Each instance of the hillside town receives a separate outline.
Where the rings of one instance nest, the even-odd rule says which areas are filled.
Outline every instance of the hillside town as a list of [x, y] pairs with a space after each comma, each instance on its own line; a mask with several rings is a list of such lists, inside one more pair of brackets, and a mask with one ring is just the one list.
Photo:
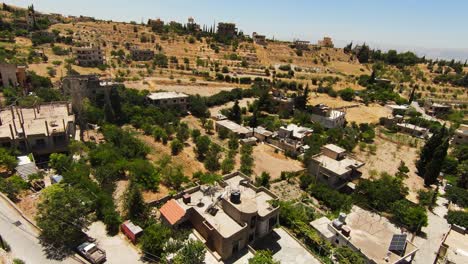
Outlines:
[[318, 42], [298, 39], [280, 40], [258, 31], [247, 33], [235, 23], [227, 21], [211, 25], [199, 24], [193, 16], [183, 22], [169, 21], [154, 17], [142, 22], [116, 22], [88, 16], [71, 16], [42, 12], [33, 6], [21, 7], [2, 2], [0, 15], [0, 263], [181, 263], [318, 264], [415, 263], [468, 264], [468, 66], [466, 61], [427, 58], [411, 52], [383, 51], [364, 43], [350, 43], [340, 49], [331, 36], [317, 36]]

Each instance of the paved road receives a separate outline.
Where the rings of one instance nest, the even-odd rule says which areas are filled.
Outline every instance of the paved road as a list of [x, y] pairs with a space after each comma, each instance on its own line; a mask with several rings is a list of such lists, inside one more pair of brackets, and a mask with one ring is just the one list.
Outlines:
[[[433, 210], [433, 212], [428, 211], [428, 226], [423, 228], [422, 230], [426, 235], [426, 237], [415, 237], [413, 242], [419, 247], [419, 251], [416, 254], [414, 261], [414, 263], [419, 264], [434, 263], [436, 257], [436, 253], [438, 250], [444, 236], [449, 230], [449, 225], [444, 217], [448, 211], [444, 204], [448, 202], [444, 197], [439, 196], [436, 203], [437, 204]], [[442, 195], [443, 193], [442, 186], [440, 192]]]
[[21, 217], [19, 213], [9, 205], [7, 201], [0, 197], [0, 233], [5, 241], [11, 246], [11, 253], [13, 257], [22, 259], [29, 264], [38, 263], [42, 264], [49, 263], [58, 263], [73, 264], [82, 263], [71, 259], [67, 259], [60, 261], [51, 260], [46, 257], [37, 237], [39, 232], [34, 227]]
[[438, 119], [426, 114], [424, 109], [420, 106], [419, 106], [418, 102], [414, 101], [411, 104], [412, 107], [415, 108], [416, 111], [422, 114], [422, 118], [427, 119], [425, 120], [435, 121], [440, 123], [440, 119], [439, 121]]
[[99, 221], [92, 224], [91, 225], [86, 233], [91, 237], [95, 238], [97, 245], [106, 251], [107, 263], [112, 264], [143, 263], [140, 259], [141, 257], [139, 253], [134, 246], [133, 246], [126, 240], [122, 234], [114, 236], [108, 236], [107, 234], [105, 225]]

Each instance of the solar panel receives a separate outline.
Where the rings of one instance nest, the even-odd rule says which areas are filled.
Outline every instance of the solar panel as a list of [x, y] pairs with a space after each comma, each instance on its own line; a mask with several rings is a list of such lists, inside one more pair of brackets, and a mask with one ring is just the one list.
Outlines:
[[406, 243], [407, 235], [405, 234], [396, 234], [398, 235], [394, 235], [392, 239], [390, 244], [389, 251], [403, 252], [404, 251], [406, 247]]

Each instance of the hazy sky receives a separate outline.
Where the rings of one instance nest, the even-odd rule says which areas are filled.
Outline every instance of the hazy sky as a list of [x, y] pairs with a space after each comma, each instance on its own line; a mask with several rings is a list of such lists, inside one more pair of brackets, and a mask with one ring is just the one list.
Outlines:
[[235, 22], [244, 33], [250, 34], [254, 31], [279, 39], [288, 40], [298, 38], [315, 41], [327, 34], [341, 46], [348, 41], [361, 42], [365, 41], [375, 47], [387, 48], [392, 47], [403, 49], [425, 48], [424, 50], [437, 50], [468, 51], [468, 1], [464, 0], [319, 0], [232, 0], [228, 1], [216, 0], [57, 0], [11, 0], [4, 2], [21, 6], [33, 3], [38, 11], [61, 13], [67, 15], [84, 15], [117, 21], [145, 21], [149, 18], [158, 18], [185, 22], [190, 15], [199, 23], [212, 25], [215, 21]]

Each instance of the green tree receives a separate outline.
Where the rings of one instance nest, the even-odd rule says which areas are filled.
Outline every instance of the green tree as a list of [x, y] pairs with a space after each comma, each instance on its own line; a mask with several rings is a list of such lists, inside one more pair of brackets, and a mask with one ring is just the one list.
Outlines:
[[354, 99], [355, 95], [355, 91], [353, 89], [349, 88], [346, 88], [340, 91], [339, 90], [339, 94], [342, 99], [346, 101], [352, 101]]
[[210, 147], [211, 143], [211, 141], [209, 137], [205, 135], [206, 136], [201, 136], [196, 139], [196, 148], [195, 148], [199, 159], [202, 160], [204, 160], [205, 156], [207, 153]]
[[185, 123], [180, 123], [178, 127], [176, 136], [179, 141], [183, 142], [187, 141], [190, 136], [190, 131], [187, 124]]
[[133, 221], [139, 223], [143, 222], [147, 219], [149, 211], [147, 206], [143, 198], [142, 192], [140, 187], [132, 181], [131, 181], [124, 195], [124, 206], [125, 218]]
[[17, 159], [7, 150], [3, 148], [0, 148], [0, 165], [1, 167], [5, 167], [10, 172], [14, 170], [17, 165]]
[[176, 156], [177, 155], [183, 150], [184, 144], [178, 139], [174, 139], [171, 143], [171, 151], [172, 155]]
[[240, 167], [241, 172], [247, 175], [249, 175], [253, 172], [252, 171], [254, 164], [254, 160], [252, 156], [253, 150], [252, 146], [251, 146], [247, 144], [241, 147], [241, 169]]
[[28, 183], [24, 181], [21, 177], [17, 175], [14, 175], [6, 179], [0, 178], [0, 191], [4, 193], [8, 196], [8, 198], [14, 201], [16, 201], [18, 196], [22, 190], [24, 190], [28, 189]]
[[336, 258], [340, 264], [365, 264], [366, 262], [362, 255], [357, 252], [353, 251], [353, 250], [346, 246], [341, 246], [336, 249], [335, 254]]
[[221, 166], [222, 173], [225, 174], [229, 173], [233, 171], [235, 166], [235, 163], [233, 155], [229, 155], [228, 153], [228, 156], [222, 161]]
[[164, 169], [162, 169], [160, 173], [164, 176], [162, 176], [163, 181], [166, 185], [175, 189], [176, 190], [180, 190], [182, 186], [182, 184], [189, 182], [189, 178], [188, 177], [184, 175], [183, 170], [181, 166], [173, 166], [169, 164], [167, 165], [166, 165]]
[[62, 248], [63, 246], [74, 247], [83, 237], [83, 231], [90, 223], [90, 219], [88, 215], [93, 207], [92, 202], [86, 195], [77, 189], [69, 186], [64, 186], [57, 184], [47, 188], [42, 191], [40, 203], [38, 205], [38, 212], [36, 216], [36, 222], [41, 231], [40, 239], [47, 244]]
[[166, 226], [159, 223], [155, 223], [146, 228], [140, 240], [141, 245], [143, 250], [145, 254], [149, 254], [150, 258], [155, 258], [152, 256], [160, 257], [164, 251], [164, 247], [169, 240], [172, 236], [171, 230]]
[[146, 189], [151, 189], [149, 190], [157, 191], [159, 187], [160, 177], [156, 172], [154, 166], [147, 160], [138, 159], [130, 162], [128, 166], [130, 178], [140, 185]]
[[214, 144], [211, 144], [207, 154], [206, 155], [204, 162], [205, 167], [208, 171], [213, 172], [217, 171], [219, 170], [221, 165], [219, 161], [220, 157], [221, 148], [219, 145], [212, 143]]
[[427, 166], [432, 160], [435, 152], [438, 147], [441, 146], [444, 140], [446, 131], [445, 126], [444, 126], [431, 137], [426, 143], [421, 151], [420, 158], [417, 162], [416, 165], [418, 172], [420, 176], [424, 176], [425, 175]]
[[179, 251], [174, 259], [174, 263], [177, 264], [184, 264], [188, 263], [193, 264], [200, 264], [204, 263], [205, 256], [206, 252], [206, 248], [205, 245], [201, 242], [202, 241], [189, 239]]
[[239, 124], [241, 124], [242, 120], [242, 114], [241, 109], [239, 105], [239, 101], [237, 100], [236, 100], [233, 106], [229, 112], [229, 116], [228, 114], [229, 119]]
[[419, 232], [423, 226], [424, 227], [428, 225], [428, 220], [427, 213], [425, 208], [420, 206], [415, 206], [406, 200], [399, 200], [392, 205], [392, 210], [393, 216], [396, 221], [408, 227], [408, 229], [414, 232]]
[[280, 262], [273, 259], [273, 255], [272, 255], [271, 251], [267, 250], [259, 250], [255, 253], [254, 257], [249, 259], [248, 262], [250, 264], [280, 264]]
[[444, 143], [436, 148], [431, 161], [427, 164], [425, 171], [424, 178], [424, 183], [428, 186], [437, 182], [437, 179], [442, 169], [443, 163], [447, 154], [447, 152], [449, 145], [449, 140], [447, 139], [443, 142]]
[[270, 188], [270, 181], [271, 177], [269, 173], [265, 172], [262, 172], [261, 176], [256, 178], [256, 185], [258, 186], [262, 186], [266, 188]]

